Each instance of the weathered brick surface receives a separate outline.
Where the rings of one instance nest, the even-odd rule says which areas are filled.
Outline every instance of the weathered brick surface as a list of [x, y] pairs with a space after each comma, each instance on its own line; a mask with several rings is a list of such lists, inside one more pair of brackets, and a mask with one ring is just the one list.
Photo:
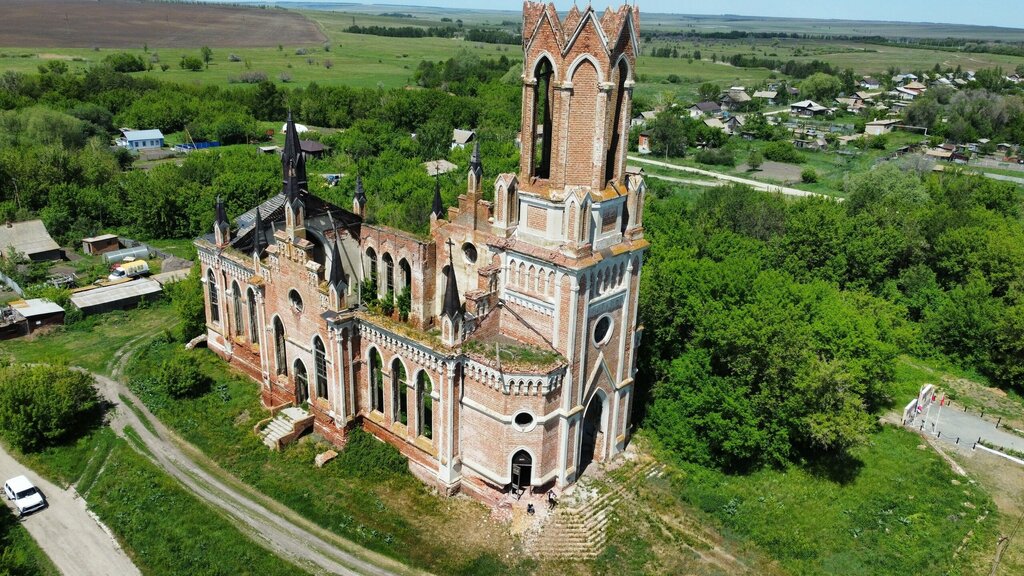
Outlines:
[[[301, 213], [276, 233], [275, 241], [258, 262], [233, 250], [227, 237], [218, 244], [197, 240], [206, 289], [209, 347], [261, 385], [261, 398], [266, 407], [302, 401], [295, 380], [299, 361], [307, 373], [309, 406], [318, 432], [341, 446], [349, 429], [358, 424], [408, 456], [412, 473], [447, 494], [460, 490], [491, 503], [510, 481], [512, 456], [522, 449], [531, 455], [534, 485], [544, 478], [560, 487], [575, 481], [585, 410], [599, 401], [604, 414], [595, 459], [614, 457], [628, 434], [640, 256], [647, 246], [642, 237], [642, 178], [633, 175], [626, 187], [624, 160], [634, 69], [638, 11], [628, 5], [601, 15], [575, 8], [562, 22], [552, 5], [528, 2], [524, 6], [525, 69], [522, 104], [523, 124], [520, 174], [498, 176], [494, 203], [482, 200], [482, 185], [471, 172], [468, 189], [442, 219], [433, 219], [429, 239], [380, 226], [359, 224], [336, 230], [306, 229]], [[357, 311], [360, 283], [376, 268], [379, 297], [387, 293], [389, 260], [394, 294], [409, 285], [412, 309], [407, 323]], [[455, 319], [469, 327], [474, 353], [462, 348], [461, 335], [442, 345], [437, 336], [448, 270], [454, 275], [466, 310]], [[511, 344], [558, 351], [561, 365], [529, 369], [504, 367], [486, 350]], [[552, 126], [543, 135], [550, 143], [550, 177], [534, 179], [534, 99], [547, 97]], [[341, 260], [349, 282], [342, 302], [332, 301], [326, 280], [333, 264], [325, 260], [325, 240], [341, 239]], [[432, 391], [432, 438], [421, 436], [419, 373], [428, 374]], [[328, 397], [316, 398], [314, 342], [324, 343]], [[371, 393], [371, 354], [380, 354], [383, 401], [378, 407]], [[542, 57], [553, 67], [547, 92], [536, 94], [534, 72]], [[287, 372], [278, 374], [275, 321], [284, 329]], [[613, 321], [607, 338], [595, 344], [594, 327], [606, 315]], [[395, 391], [407, 400], [407, 424], [397, 423]], [[619, 233], [622, 202], [632, 203], [626, 233]], [[218, 292], [219, 320], [214, 321], [209, 300], [211, 282]], [[405, 382], [397, 382], [396, 360], [404, 368]], [[249, 302], [257, 308], [255, 327], [250, 320]], [[609, 172], [618, 188], [606, 186]], [[525, 210], [520, 194], [531, 196]]]

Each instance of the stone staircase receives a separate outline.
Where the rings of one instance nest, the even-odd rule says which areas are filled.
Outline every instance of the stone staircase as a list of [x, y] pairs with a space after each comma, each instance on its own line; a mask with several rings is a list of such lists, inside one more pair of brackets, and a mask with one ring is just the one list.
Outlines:
[[607, 541], [609, 524], [615, 520], [615, 508], [632, 487], [650, 477], [662, 474], [661, 466], [650, 460], [630, 469], [627, 473], [611, 477], [603, 469], [585, 476], [578, 481], [570, 494], [566, 494], [540, 528], [525, 535], [524, 540], [526, 548], [538, 556], [563, 559], [592, 559], [601, 554]]
[[286, 407], [276, 412], [273, 418], [258, 433], [263, 443], [273, 450], [277, 450], [298, 438], [303, 433], [313, 426], [314, 416], [308, 412], [298, 407]]

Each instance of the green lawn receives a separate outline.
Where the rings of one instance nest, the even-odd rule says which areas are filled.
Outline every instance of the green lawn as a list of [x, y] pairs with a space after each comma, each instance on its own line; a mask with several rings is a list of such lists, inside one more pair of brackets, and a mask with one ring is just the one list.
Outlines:
[[13, 357], [22, 362], [40, 362], [55, 363], [62, 362], [109, 374], [110, 362], [117, 350], [129, 342], [143, 335], [159, 333], [174, 328], [178, 321], [169, 303], [161, 302], [147, 308], [115, 312], [89, 317], [77, 324], [58, 328], [46, 334], [5, 341], [0, 348], [0, 355]]
[[362, 545], [411, 565], [440, 574], [477, 573], [478, 566], [492, 566], [503, 575], [529, 570], [530, 562], [513, 553], [515, 544], [502, 527], [489, 522], [489, 509], [467, 499], [448, 499], [437, 495], [406, 471], [406, 462], [395, 449], [357, 432], [337, 460], [318, 470], [313, 463], [316, 454], [333, 447], [315, 437], [295, 444], [278, 453], [265, 448], [251, 428], [268, 414], [259, 403], [257, 384], [230, 371], [222, 360], [207, 350], [195, 350], [188, 355], [213, 382], [208, 392], [196, 398], [172, 400], [162, 393], [150, 375], [171, 352], [170, 344], [155, 343], [142, 349], [125, 374], [133, 376], [129, 384], [155, 415], [233, 475], [319, 525]]
[[[832, 574], [873, 576], [915, 574], [977, 575], [975, 562], [987, 554], [995, 540], [997, 518], [994, 503], [982, 487], [959, 476], [913, 433], [885, 426], [870, 437], [866, 445], [853, 451], [852, 459], [781, 470], [764, 470], [740, 477], [692, 466], [680, 465], [672, 482], [683, 500], [696, 506], [719, 522], [724, 531], [754, 541], [792, 574]], [[963, 541], [966, 548], [955, 553]]]
[[17, 518], [5, 505], [0, 512], [0, 574], [16, 576], [59, 576], [60, 572], [40, 548], [25, 528], [19, 524]]

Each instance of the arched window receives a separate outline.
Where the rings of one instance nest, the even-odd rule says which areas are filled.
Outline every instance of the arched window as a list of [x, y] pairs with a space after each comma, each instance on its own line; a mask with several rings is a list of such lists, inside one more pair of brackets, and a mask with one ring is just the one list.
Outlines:
[[256, 305], [256, 296], [254, 290], [250, 288], [247, 293], [250, 339], [253, 344], [259, 344], [259, 336], [258, 321]]
[[404, 424], [408, 424], [408, 416], [407, 395], [408, 397], [406, 371], [401, 361], [396, 357], [392, 363], [391, 371], [392, 379], [392, 390], [393, 398], [392, 403], [394, 412], [393, 417], [394, 421]]
[[432, 382], [424, 370], [418, 373], [416, 390], [417, 396], [418, 416], [417, 420], [418, 424], [417, 434], [429, 439], [432, 438], [432, 399], [431, 395], [432, 387]]
[[378, 274], [377, 269], [377, 259], [375, 251], [371, 248], [367, 248], [366, 253], [367, 258], [369, 266], [369, 277], [374, 286], [376, 286]]
[[328, 399], [328, 392], [327, 369], [325, 349], [322, 339], [318, 336], [314, 338], [313, 346], [314, 348], [314, 373], [316, 393], [316, 398]]
[[409, 288], [411, 291], [411, 268], [409, 262], [403, 257], [399, 262], [399, 266], [401, 277], [401, 288], [404, 289]]
[[234, 334], [241, 337], [244, 333], [244, 324], [240, 289], [237, 282], [233, 282], [232, 287], [232, 302], [234, 326]]
[[220, 320], [219, 299], [215, 276], [212, 270], [208, 270], [208, 280], [207, 285], [210, 308], [211, 321], [219, 324]]
[[615, 101], [615, 107], [613, 112], [610, 138], [607, 140], [609, 145], [606, 156], [605, 182], [612, 180], [615, 174], [616, 166], [619, 160], [620, 137], [620, 125], [622, 121], [623, 104], [626, 91], [625, 84], [628, 74], [628, 67], [623, 59], [617, 67], [615, 74], [616, 75], [615, 90], [610, 100]]
[[390, 293], [394, 294], [394, 262], [392, 256], [388, 253], [386, 253], [381, 257], [384, 265], [385, 279], [385, 294]]
[[286, 346], [284, 326], [280, 318], [274, 318], [274, 332], [275, 352], [276, 370], [278, 375], [287, 375], [288, 372]]
[[305, 366], [301, 360], [296, 359], [294, 367], [295, 381], [295, 388], [296, 404], [302, 404], [308, 401], [309, 395], [309, 387], [308, 378]]
[[552, 96], [553, 88], [551, 81], [553, 70], [551, 63], [547, 58], [542, 58], [538, 63], [534, 72], [536, 83], [534, 90], [534, 109], [532, 144], [534, 152], [533, 163], [534, 175], [540, 178], [549, 178], [550, 172], [550, 163], [552, 135], [552, 112], [551, 107], [553, 100]]
[[372, 348], [370, 352], [370, 392], [371, 410], [383, 412], [383, 397], [382, 374], [381, 370], [382, 366], [382, 361], [380, 355], [376, 349]]

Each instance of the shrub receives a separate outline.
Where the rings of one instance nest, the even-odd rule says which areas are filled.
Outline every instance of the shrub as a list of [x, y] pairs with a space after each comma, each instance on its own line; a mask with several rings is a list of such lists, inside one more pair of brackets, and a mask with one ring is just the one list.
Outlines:
[[732, 152], [724, 148], [703, 149], [696, 153], [695, 159], [702, 164], [729, 166], [735, 166], [735, 159]]
[[39, 365], [11, 365], [0, 368], [0, 431], [10, 444], [23, 451], [36, 451], [82, 433], [93, 423], [98, 421], [100, 404], [93, 377], [89, 374], [69, 369], [65, 366]]
[[790, 163], [797, 164], [802, 162], [802, 158], [792, 143], [781, 141], [771, 142], [765, 146], [763, 154], [766, 159], [778, 162]]
[[818, 180], [818, 175], [816, 171], [812, 168], [809, 167], [804, 169], [801, 173], [801, 178], [802, 182], [807, 183], [816, 183]]
[[136, 56], [128, 53], [118, 52], [106, 56], [103, 61], [111, 66], [115, 71], [124, 73], [133, 72], [137, 72], [146, 70], [146, 61], [140, 56]]
[[164, 361], [160, 366], [156, 375], [157, 384], [168, 396], [179, 399], [199, 396], [209, 388], [210, 381], [199, 369], [192, 359], [187, 357], [184, 353], [178, 352], [171, 358]]
[[406, 473], [408, 469], [408, 462], [395, 447], [380, 441], [360, 428], [355, 428], [350, 433], [345, 447], [340, 453], [337, 459], [336, 464], [347, 472], [359, 478], [378, 480], [401, 475]]
[[760, 151], [755, 149], [751, 151], [749, 155], [747, 160], [747, 164], [750, 170], [758, 170], [762, 166], [764, 159], [763, 155]]
[[201, 58], [194, 56], [183, 56], [179, 64], [182, 69], [194, 71], [199, 71], [203, 69], [204, 65], [203, 61]]

